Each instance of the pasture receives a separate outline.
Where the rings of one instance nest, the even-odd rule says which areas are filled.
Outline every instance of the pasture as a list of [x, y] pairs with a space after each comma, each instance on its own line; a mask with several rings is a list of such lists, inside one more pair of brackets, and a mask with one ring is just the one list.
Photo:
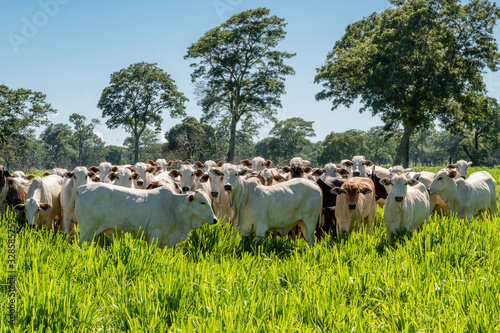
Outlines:
[[[77, 240], [69, 245], [62, 234], [23, 229], [16, 236], [15, 256], [16, 308], [15, 326], [9, 324], [8, 305], [11, 299], [9, 293], [9, 223], [15, 223], [10, 213], [0, 222], [0, 332], [170, 332], [279, 332], [417, 332], [432, 331], [455, 332], [480, 332], [499, 331], [500, 324], [500, 217], [488, 222], [475, 219], [470, 225], [454, 218], [433, 217], [430, 224], [410, 237], [403, 235], [398, 238], [394, 247], [388, 247], [383, 220], [383, 211], [378, 207], [377, 225], [371, 234], [354, 233], [347, 239], [338, 240], [328, 237], [309, 248], [304, 240], [293, 240], [271, 237], [259, 248], [253, 239], [245, 240], [220, 223], [192, 231], [186, 241], [172, 248], [152, 251], [145, 242], [126, 236], [113, 242], [105, 241], [78, 249]], [[487, 169], [500, 184], [500, 170], [496, 168]], [[469, 173], [486, 168], [472, 167]]]

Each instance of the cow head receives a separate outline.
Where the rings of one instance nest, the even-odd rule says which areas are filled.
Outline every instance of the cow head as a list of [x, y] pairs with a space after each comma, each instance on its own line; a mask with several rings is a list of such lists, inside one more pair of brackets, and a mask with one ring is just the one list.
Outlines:
[[25, 204], [19, 204], [14, 207], [12, 211], [20, 213], [26, 211], [27, 225], [31, 227], [36, 227], [38, 222], [39, 218], [40, 211], [50, 212], [54, 208], [49, 204], [45, 203], [41, 203], [37, 200], [33, 198], [27, 198]]
[[75, 168], [72, 172], [66, 172], [63, 177], [71, 178], [74, 183], [75, 190], [78, 186], [90, 183], [92, 178], [95, 176], [95, 173], [91, 171], [88, 171], [86, 167], [80, 166]]
[[267, 161], [263, 158], [259, 156], [260, 157], [254, 157], [251, 161], [247, 159], [245, 160], [240, 161], [241, 164], [248, 168], [252, 167], [252, 173], [256, 173], [267, 168], [271, 167], [272, 163], [269, 159]]
[[365, 159], [364, 156], [354, 156], [352, 159], [352, 174], [354, 177], [358, 176], [363, 177], [367, 177], [367, 173], [366, 168], [367, 166], [370, 167], [374, 165], [371, 161]]
[[304, 173], [308, 173], [312, 170], [309, 166], [308, 168], [307, 166], [310, 162], [299, 157], [295, 157], [290, 160], [290, 166], [288, 167], [283, 167], [282, 170], [287, 173], [289, 172], [291, 174], [291, 178], [304, 178]]
[[220, 193], [224, 190], [224, 185], [223, 180], [224, 174], [219, 167], [213, 167], [206, 173], [207, 174], [202, 176], [202, 179], [206, 177], [210, 179], [210, 183], [211, 187], [210, 194], [211, 197], [215, 198], [219, 197]]
[[340, 188], [336, 187], [331, 190], [332, 194], [341, 195], [345, 195], [346, 201], [347, 207], [348, 205], [349, 210], [355, 210], [357, 206], [358, 199], [360, 194], [365, 195], [373, 192], [369, 187], [360, 187], [357, 183], [350, 181], [346, 181]]
[[459, 175], [462, 179], [466, 179], [467, 175], [467, 171], [468, 167], [472, 164], [472, 162], [468, 162], [464, 160], [460, 160], [455, 163], [456, 164], [451, 164], [447, 166], [447, 169], [456, 169]]
[[213, 224], [217, 223], [217, 218], [214, 213], [212, 208], [210, 199], [206, 193], [201, 190], [197, 190], [196, 192], [192, 192], [188, 193], [187, 198], [188, 203], [189, 207], [188, 209], [189, 219], [187, 220], [191, 221], [191, 228], [200, 228], [203, 223]]
[[443, 192], [452, 186], [459, 174], [455, 169], [444, 169], [437, 173], [434, 178], [429, 188], [429, 194], [439, 194]]
[[196, 181], [195, 177], [201, 177], [204, 172], [200, 169], [195, 170], [195, 168], [191, 165], [184, 165], [186, 164], [180, 166], [179, 170], [173, 170], [170, 172], [170, 176], [175, 178], [179, 176], [180, 180], [181, 186], [183, 193], [190, 191], [194, 188], [195, 182]]
[[239, 177], [244, 175], [251, 171], [252, 170], [247, 168], [243, 168], [239, 169], [237, 166], [231, 165], [224, 165], [222, 169], [220, 170], [222, 171], [224, 175], [223, 180], [224, 186], [224, 190], [229, 192], [233, 190], [239, 183], [240, 180]]
[[393, 174], [391, 178], [384, 178], [380, 180], [380, 183], [385, 186], [391, 186], [390, 194], [394, 196], [394, 200], [398, 203], [402, 203], [407, 193], [407, 186], [415, 186], [419, 182], [414, 179], [409, 179], [405, 173], [397, 173]]

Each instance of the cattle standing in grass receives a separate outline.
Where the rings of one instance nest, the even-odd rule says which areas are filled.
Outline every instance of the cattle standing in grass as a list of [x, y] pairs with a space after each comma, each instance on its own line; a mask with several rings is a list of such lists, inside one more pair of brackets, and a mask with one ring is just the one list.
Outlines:
[[398, 232], [403, 231], [408, 232], [419, 227], [428, 220], [430, 213], [430, 205], [429, 196], [426, 187], [421, 183], [414, 179], [408, 179], [404, 173], [393, 174], [392, 178], [383, 178], [380, 182], [386, 186], [392, 186], [384, 207], [384, 220], [386, 227], [386, 233], [389, 245], [394, 245], [394, 237]]
[[12, 210], [16, 212], [21, 212], [25, 211], [28, 226], [35, 226], [40, 230], [44, 225], [49, 231], [54, 231], [55, 227], [55, 217], [60, 216], [61, 210], [60, 198], [63, 182], [63, 178], [56, 175], [52, 175], [42, 178], [36, 177], [31, 184], [28, 190], [25, 203], [16, 205]]
[[251, 162], [249, 159], [244, 160], [240, 161], [241, 164], [248, 168], [252, 167], [252, 174], [271, 167], [272, 163], [269, 159], [267, 161], [263, 158], [259, 156], [260, 157], [254, 157]]
[[233, 219], [234, 215], [234, 210], [231, 208], [229, 195], [224, 189], [223, 177], [224, 175], [222, 171], [220, 171], [219, 167], [213, 167], [200, 178], [200, 182], [205, 182], [210, 181], [210, 195], [212, 199], [212, 206], [217, 217], [222, 220], [226, 223], [230, 220], [234, 227], [238, 227], [234, 223]]
[[91, 243], [94, 236], [104, 232], [108, 237], [116, 232], [126, 232], [136, 236], [142, 233], [149, 245], [156, 244], [159, 248], [170, 247], [184, 240], [192, 229], [199, 228], [205, 223], [212, 224], [218, 222], [210, 205], [210, 198], [202, 191], [185, 194], [174, 194], [169, 189], [162, 187], [150, 190], [132, 189], [97, 183], [80, 186], [75, 205], [75, 214], [79, 224], [81, 233], [78, 245], [80, 248], [84, 242]]
[[7, 206], [11, 207], [11, 208], [19, 204], [25, 203], [25, 199], [30, 185], [29, 183], [23, 184], [17, 181], [10, 175], [9, 171], [5, 169], [3, 165], [0, 165], [0, 217], [4, 214]]
[[195, 170], [195, 168], [191, 165], [181, 165], [179, 170], [171, 170], [170, 174], [172, 178], [180, 177], [181, 188], [184, 194], [189, 191], [193, 191], [198, 189], [202, 189], [206, 193], [210, 193], [210, 185], [205, 182], [200, 182], [200, 177], [204, 174], [203, 170], [199, 169]]
[[318, 225], [316, 232], [317, 238], [322, 238], [324, 233], [328, 234], [332, 232], [334, 236], [337, 236], [335, 212], [336, 206], [337, 195], [332, 193], [331, 190], [336, 187], [341, 187], [345, 180], [346, 179], [335, 177], [331, 177], [324, 174], [315, 181], [322, 190], [322, 221]]
[[472, 162], [468, 162], [464, 160], [460, 160], [455, 163], [456, 164], [451, 164], [447, 166], [447, 169], [456, 169], [458, 173], [461, 178], [466, 179], [467, 177], [467, 171], [468, 167], [472, 164]]
[[[448, 206], [440, 196], [436, 194], [429, 194], [430, 206], [431, 214], [437, 213], [443, 215], [448, 215], [450, 214], [450, 210]], [[427, 177], [424, 175], [419, 175], [418, 178], [414, 178], [423, 184], [427, 189], [429, 191], [430, 186], [432, 182], [432, 179]]]
[[337, 233], [339, 237], [350, 234], [354, 228], [359, 229], [363, 223], [368, 234], [370, 232], [375, 221], [376, 210], [375, 191], [375, 187], [373, 183], [370, 179], [362, 177], [353, 177], [347, 179], [340, 187], [336, 187], [331, 190], [332, 193], [337, 195], [335, 213], [337, 228]]
[[71, 236], [75, 234], [75, 225], [77, 221], [75, 217], [75, 202], [78, 186], [90, 183], [95, 174], [91, 171], [88, 171], [86, 167], [80, 167], [75, 168], [72, 172], [66, 172], [61, 194], [62, 220], [62, 227], [68, 236]]
[[458, 218], [465, 219], [470, 223], [472, 218], [481, 214], [485, 217], [483, 213], [490, 212], [493, 219], [497, 212], [497, 204], [496, 181], [487, 171], [481, 171], [473, 173], [466, 179], [458, 177], [458, 171], [446, 169], [437, 173], [430, 186], [429, 191], [430, 194], [438, 194], [447, 204], [451, 213], [457, 214]]
[[234, 219], [242, 235], [246, 237], [254, 230], [257, 237], [261, 240], [265, 237], [268, 230], [273, 230], [285, 236], [295, 225], [299, 224], [306, 241], [309, 245], [313, 244], [315, 230], [321, 214], [321, 207], [322, 203], [321, 190], [314, 182], [303, 179], [295, 179], [272, 186], [263, 186], [257, 178], [251, 178], [247, 180], [240, 177], [250, 170], [238, 170], [237, 166], [227, 165], [220, 170], [224, 173], [224, 189], [230, 192], [231, 206], [235, 212]]

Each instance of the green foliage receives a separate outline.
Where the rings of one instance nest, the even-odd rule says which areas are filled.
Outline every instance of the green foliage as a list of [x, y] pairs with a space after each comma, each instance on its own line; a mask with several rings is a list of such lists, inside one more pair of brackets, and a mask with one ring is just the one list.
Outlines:
[[362, 131], [354, 130], [350, 130], [342, 133], [337, 133], [333, 132], [328, 135], [318, 149], [318, 163], [323, 165], [329, 162], [338, 163], [344, 159], [349, 159], [357, 155], [362, 155], [368, 158], [369, 153], [369, 149], [367, 145], [366, 134]]
[[31, 129], [42, 125], [48, 123], [48, 116], [56, 112], [46, 100], [46, 95], [40, 92], [35, 92], [31, 90], [22, 88], [14, 90], [4, 85], [0, 85], [0, 154], [7, 161], [3, 162], [9, 167], [16, 159], [17, 152], [27, 148], [33, 137]]
[[197, 83], [196, 93], [204, 115], [204, 120], [210, 121], [221, 120], [230, 120], [230, 135], [227, 162], [233, 162], [235, 154], [237, 124], [245, 117], [248, 121], [261, 117], [265, 119], [273, 119], [276, 112], [276, 108], [281, 107], [280, 95], [285, 92], [284, 81], [286, 75], [294, 74], [293, 67], [284, 64], [284, 60], [291, 58], [294, 54], [275, 50], [278, 44], [286, 36], [284, 19], [269, 15], [269, 10], [265, 8], [260, 8], [245, 11], [235, 15], [219, 26], [210, 30], [195, 43], [189, 47], [185, 58], [199, 59], [190, 65], [195, 69], [191, 76], [193, 82]]
[[94, 132], [94, 127], [100, 123], [99, 119], [95, 118], [92, 119], [89, 124], [85, 124], [86, 118], [85, 116], [74, 113], [70, 115], [69, 120], [73, 125], [74, 129], [73, 136], [73, 143], [78, 153], [77, 165], [80, 166], [99, 164], [103, 157], [102, 152], [104, 147], [104, 143]]
[[201, 123], [194, 117], [186, 117], [181, 123], [172, 127], [165, 135], [169, 157], [171, 159], [178, 159], [192, 162], [204, 160], [211, 158], [215, 150], [217, 140], [215, 134], [215, 130], [212, 126]]
[[170, 110], [170, 117], [176, 117], [185, 116], [184, 104], [187, 100], [183, 94], [177, 91], [177, 87], [170, 75], [154, 64], [142, 62], [134, 64], [111, 75], [110, 85], [103, 90], [98, 106], [102, 111], [102, 118], [110, 118], [105, 122], [109, 129], [114, 129], [122, 126], [131, 133], [134, 139], [134, 163], [138, 161], [139, 155], [139, 140], [148, 126], [153, 126], [157, 129], [161, 128], [163, 110]]
[[[422, 231], [400, 236], [393, 247], [388, 247], [384, 226], [377, 226], [369, 236], [363, 232], [354, 233], [346, 239], [338, 240], [328, 237], [309, 248], [304, 241], [278, 237], [268, 237], [262, 246], [256, 246], [254, 239], [234, 235], [229, 225], [206, 225], [191, 232], [187, 240], [173, 248], [153, 251], [146, 243], [128, 236], [100, 245], [94, 244], [78, 249], [75, 242], [69, 245], [61, 232], [55, 235], [40, 231], [24, 229], [16, 235], [16, 326], [8, 326], [7, 306], [0, 307], [0, 331], [26, 332], [57, 331], [85, 332], [89, 331], [214, 332], [218, 331], [241, 332], [334, 332], [408, 332], [427, 331], [488, 332], [500, 329], [500, 282], [497, 276], [500, 269], [500, 218], [487, 222], [474, 219], [470, 225], [453, 217], [442, 218], [435, 215]], [[12, 215], [8, 213], [0, 222], [0, 304], [8, 304], [8, 259], [8, 224]], [[489, 172], [500, 182], [500, 169], [490, 167]], [[377, 221], [382, 222], [382, 209], [377, 211]]]
[[485, 0], [475, 0], [463, 5], [455, 1], [417, 0], [391, 1], [396, 6], [379, 14], [375, 13], [364, 19], [348, 26], [345, 35], [338, 41], [327, 57], [326, 64], [317, 69], [315, 82], [323, 84], [323, 90], [316, 95], [317, 100], [327, 99], [332, 100], [332, 110], [342, 105], [350, 106], [359, 97], [363, 105], [360, 111], [371, 110], [373, 115], [380, 115], [385, 124], [385, 130], [396, 130], [401, 124], [404, 130], [394, 163], [407, 165], [409, 156], [409, 140], [416, 129], [429, 126], [437, 117], [447, 124], [455, 115], [453, 105], [466, 113], [478, 111], [476, 100], [469, 97], [486, 94], [482, 71], [486, 67], [493, 71], [497, 70], [500, 55], [492, 32], [500, 13], [495, 4]]
[[[139, 161], [155, 160], [157, 158], [161, 155], [162, 146], [159, 139], [159, 134], [154, 131], [149, 129], [145, 129], [139, 140]], [[127, 149], [126, 160], [132, 163], [134, 154], [134, 143], [135, 141], [133, 137], [128, 137], [124, 140], [123, 144]]]
[[45, 161], [45, 165], [51, 168], [64, 166], [66, 167], [75, 164], [78, 156], [76, 150], [71, 145], [73, 133], [70, 126], [68, 124], [59, 123], [55, 124], [49, 124], [44, 131], [40, 134], [40, 138], [46, 151]]

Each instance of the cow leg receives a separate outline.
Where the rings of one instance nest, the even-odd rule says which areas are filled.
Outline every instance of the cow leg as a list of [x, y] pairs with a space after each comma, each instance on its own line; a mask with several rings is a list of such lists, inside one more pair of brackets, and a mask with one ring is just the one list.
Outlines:
[[266, 228], [258, 227], [257, 227], [255, 231], [255, 233], [257, 241], [258, 244], [262, 244], [264, 243], [267, 230], [264, 229]]
[[80, 239], [78, 243], [78, 247], [81, 248], [84, 242], [87, 242], [90, 247], [90, 243], [91, 244], [95, 234], [96, 234], [97, 228], [94, 226], [88, 229], [84, 228], [81, 227], [80, 232]]
[[305, 220], [302, 223], [301, 228], [305, 228], [305, 233], [303, 232], [304, 237], [306, 241], [309, 246], [312, 246], [314, 242], [314, 233], [315, 229], [314, 227], [317, 223], [317, 217], [312, 217], [309, 221]]
[[386, 234], [388, 242], [389, 245], [392, 246], [394, 245], [394, 236], [392, 232], [387, 229], [386, 230]]

